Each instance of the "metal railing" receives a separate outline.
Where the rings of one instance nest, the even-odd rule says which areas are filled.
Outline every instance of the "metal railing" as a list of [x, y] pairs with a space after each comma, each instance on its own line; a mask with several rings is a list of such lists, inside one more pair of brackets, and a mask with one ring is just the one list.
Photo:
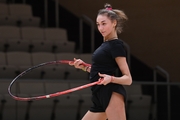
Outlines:
[[[55, 2], [55, 18], [56, 26], [54, 27], [58, 28], [60, 23], [59, 20], [59, 0], [54, 0]], [[46, 29], [48, 26], [48, 3], [49, 5], [48, 0], [44, 0], [44, 15], [45, 19], [44, 17], [45, 24], [44, 22]]]
[[[169, 73], [159, 66], [157, 66], [154, 68], [153, 75], [153, 82], [133, 82], [133, 84], [146, 85], [153, 85], [154, 87], [154, 103], [155, 105], [154, 112], [155, 116], [154, 114], [154, 119], [157, 120], [157, 98], [158, 100], [157, 91], [157, 86], [160, 85], [167, 86], [167, 120], [171, 120], [171, 97], [170, 99], [171, 93], [170, 86], [179, 85], [180, 85], [180, 82], [174, 82], [170, 83]], [[162, 75], [164, 78], [165, 76], [166, 82], [158, 82], [157, 79], [157, 75], [158, 73]]]
[[83, 37], [83, 33], [84, 35], [83, 28], [83, 22], [87, 22], [90, 26], [91, 30], [90, 34], [91, 38], [91, 54], [93, 52], [95, 47], [93, 46], [95, 46], [94, 41], [94, 37], [95, 27], [93, 26], [95, 26], [93, 21], [88, 17], [86, 15], [82, 15], [81, 19], [80, 17], [79, 25], [79, 29], [80, 43], [80, 51], [82, 54], [83, 50], [83, 42], [84, 44]]
[[166, 79], [167, 87], [167, 106], [168, 112], [167, 110], [168, 114], [167, 113], [168, 117], [168, 120], [170, 120], [170, 116], [171, 118], [170, 113], [170, 85], [169, 81], [170, 83], [169, 77], [169, 73], [159, 66], [156, 66], [153, 73], [154, 73], [154, 79], [153, 77], [155, 85], [154, 87], [155, 101], [155, 112], [157, 112], [157, 103], [156, 105], [157, 101], [157, 83], [156, 85], [157, 81], [157, 73], [159, 73], [163, 75]]

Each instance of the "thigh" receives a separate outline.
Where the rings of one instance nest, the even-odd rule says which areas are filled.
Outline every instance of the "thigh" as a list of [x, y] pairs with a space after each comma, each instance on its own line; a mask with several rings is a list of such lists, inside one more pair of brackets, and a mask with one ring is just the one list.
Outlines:
[[114, 92], [113, 92], [108, 106], [106, 110], [106, 114], [108, 118], [108, 120], [126, 120], [125, 106], [124, 97], [124, 96], [118, 93]]
[[106, 120], [107, 118], [105, 112], [94, 112], [88, 111], [84, 116], [82, 119], [83, 120]]

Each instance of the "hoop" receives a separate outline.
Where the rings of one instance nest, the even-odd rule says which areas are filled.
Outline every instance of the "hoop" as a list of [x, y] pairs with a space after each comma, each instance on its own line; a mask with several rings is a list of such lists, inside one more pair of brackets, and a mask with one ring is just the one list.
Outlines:
[[[50, 94], [40, 96], [32, 97], [22, 97], [16, 96], [11, 93], [11, 89], [12, 85], [16, 82], [15, 81], [26, 74], [35, 69], [43, 66], [55, 64], [70, 64], [68, 63], [73, 62], [75, 61], [63, 60], [59, 60], [57, 61], [52, 61], [39, 64], [34, 66], [30, 68], [29, 68], [21, 73], [12, 80], [8, 88], [8, 92], [11, 97], [16, 100], [21, 101], [31, 101], [43, 99], [50, 98], [58, 96], [65, 94], [66, 94], [79, 90], [95, 85], [96, 85], [101, 82], [99, 81], [101, 80], [87, 84], [77, 87], [67, 90], [63, 91]], [[91, 65], [86, 63], [82, 63], [82, 65], [87, 66], [91, 66]]]

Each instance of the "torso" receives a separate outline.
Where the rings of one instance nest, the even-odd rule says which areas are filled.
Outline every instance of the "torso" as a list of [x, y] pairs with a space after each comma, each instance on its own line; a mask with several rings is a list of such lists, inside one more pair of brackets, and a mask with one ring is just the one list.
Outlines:
[[92, 56], [92, 64], [91, 68], [90, 77], [91, 82], [96, 81], [99, 79], [98, 72], [111, 75], [114, 75], [115, 72], [118, 68], [118, 66], [115, 60], [115, 58], [119, 56], [124, 57], [126, 57], [126, 53], [124, 48], [123, 43], [122, 41], [118, 39], [114, 39], [114, 40], [103, 42], [100, 47], [95, 50]]

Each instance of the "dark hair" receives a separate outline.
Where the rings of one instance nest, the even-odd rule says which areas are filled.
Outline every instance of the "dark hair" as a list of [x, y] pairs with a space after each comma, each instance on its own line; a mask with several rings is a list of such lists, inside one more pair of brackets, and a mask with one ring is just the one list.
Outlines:
[[106, 15], [109, 19], [113, 21], [116, 20], [117, 21], [116, 30], [119, 35], [122, 31], [124, 25], [124, 21], [125, 23], [128, 19], [124, 12], [121, 10], [116, 9], [112, 9], [112, 6], [110, 4], [107, 3], [104, 5], [104, 9], [100, 9], [98, 13], [98, 15]]

